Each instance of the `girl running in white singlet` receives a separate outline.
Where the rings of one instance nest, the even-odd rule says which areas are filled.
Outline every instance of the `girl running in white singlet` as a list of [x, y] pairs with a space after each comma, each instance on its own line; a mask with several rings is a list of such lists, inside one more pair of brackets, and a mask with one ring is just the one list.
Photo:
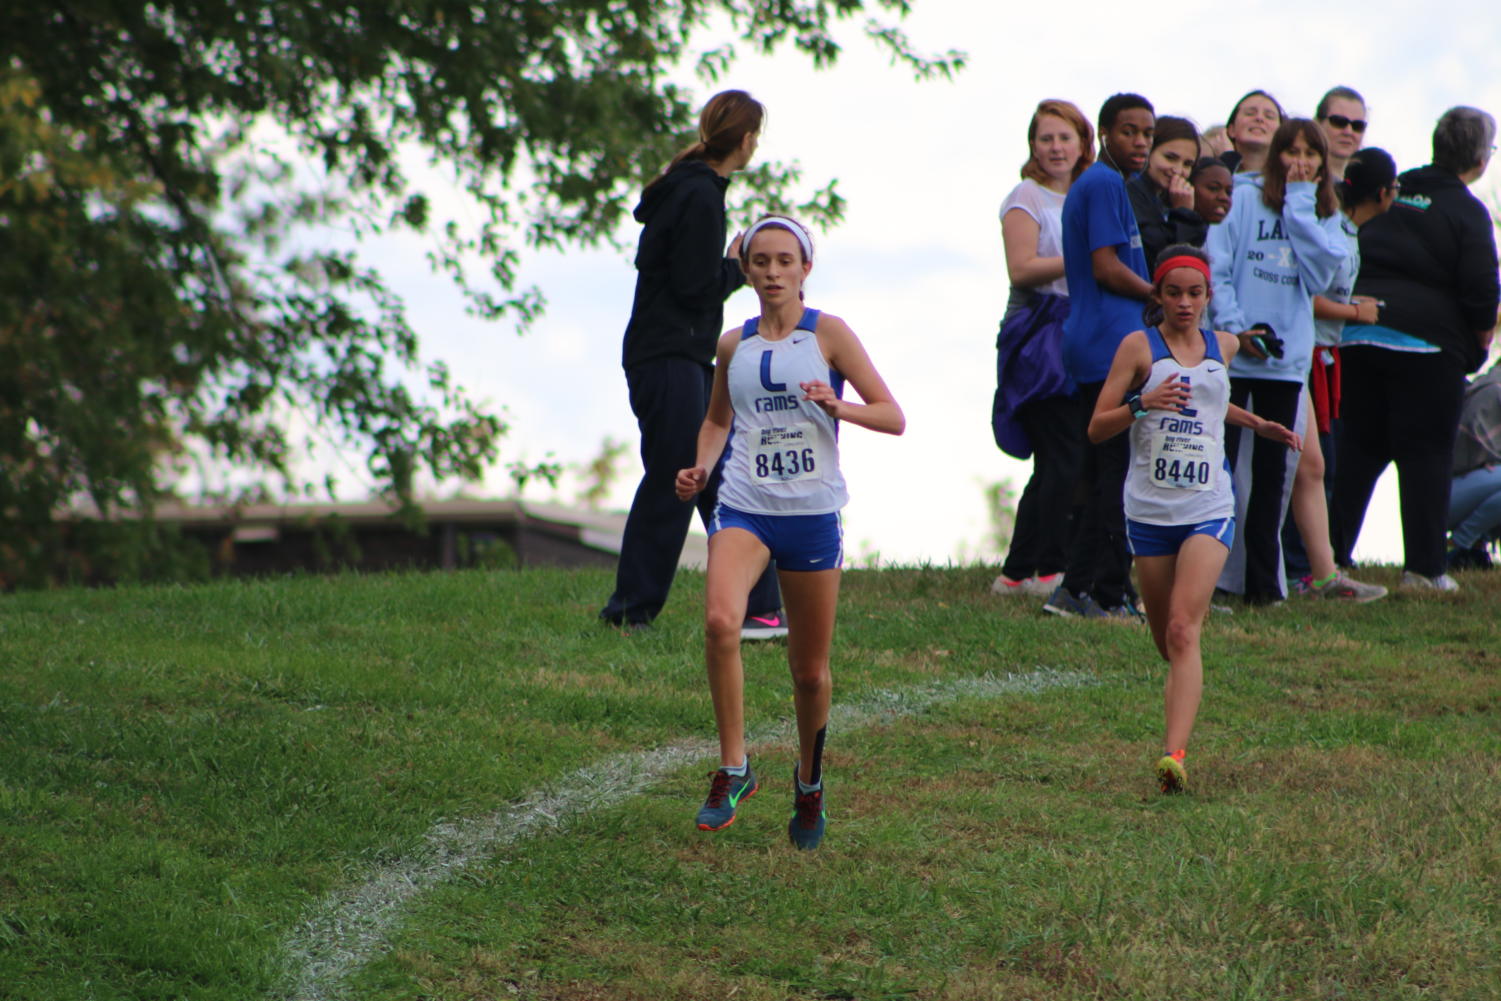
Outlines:
[[[842, 564], [842, 536], [838, 512], [848, 499], [838, 463], [837, 421], [892, 434], [902, 434], [906, 419], [856, 336], [840, 318], [803, 307], [802, 286], [812, 266], [812, 242], [803, 226], [787, 217], [768, 216], [747, 231], [741, 250], [743, 268], [760, 301], [760, 315], [720, 338], [708, 413], [699, 434], [696, 464], [676, 475], [677, 496], [686, 502], [703, 489], [728, 440], [730, 448], [710, 529], [706, 592], [706, 662], [721, 751], [721, 767], [711, 775], [710, 792], [696, 819], [700, 830], [721, 830], [734, 822], [738, 804], [760, 787], [746, 755], [740, 635], [749, 589], [774, 558], [788, 622], [788, 659], [793, 681], [800, 756], [794, 775], [794, 811], [787, 832], [799, 849], [817, 848], [825, 829], [821, 759], [832, 692], [829, 661]], [[840, 392], [846, 380], [859, 393], [863, 405], [843, 400]]]
[[1240, 345], [1234, 334], [1201, 330], [1200, 321], [1210, 297], [1208, 257], [1201, 250], [1182, 244], [1167, 248], [1155, 270], [1153, 292], [1144, 316], [1147, 329], [1129, 334], [1119, 346], [1087, 431], [1096, 444], [1129, 429], [1131, 456], [1124, 497], [1128, 544], [1134, 559], [1149, 624], [1160, 656], [1170, 664], [1165, 693], [1166, 727], [1163, 755], [1154, 769], [1163, 792], [1182, 792], [1188, 782], [1183, 758], [1202, 694], [1201, 626], [1233, 539], [1235, 505], [1223, 443], [1225, 422], [1251, 429], [1255, 434], [1300, 449], [1299, 435], [1229, 403], [1228, 365]]

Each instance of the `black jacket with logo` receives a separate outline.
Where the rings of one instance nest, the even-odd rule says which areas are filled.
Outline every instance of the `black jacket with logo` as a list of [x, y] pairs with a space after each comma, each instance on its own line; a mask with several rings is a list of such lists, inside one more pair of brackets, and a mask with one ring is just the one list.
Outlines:
[[1460, 362], [1466, 372], [1476, 371], [1485, 358], [1476, 334], [1496, 326], [1498, 303], [1498, 259], [1493, 227], [1488, 211], [1454, 172], [1431, 165], [1402, 173], [1400, 196], [1390, 211], [1367, 222], [1359, 232], [1361, 264], [1354, 292], [1383, 300], [1379, 324], [1432, 343]]
[[643, 226], [635, 261], [638, 274], [631, 316], [624, 335], [623, 363], [626, 368], [659, 357], [684, 357], [710, 366], [723, 325], [723, 301], [745, 281], [736, 261], [725, 256], [726, 225], [725, 197], [728, 181], [702, 161], [691, 160], [680, 163], [644, 194], [633, 215]]

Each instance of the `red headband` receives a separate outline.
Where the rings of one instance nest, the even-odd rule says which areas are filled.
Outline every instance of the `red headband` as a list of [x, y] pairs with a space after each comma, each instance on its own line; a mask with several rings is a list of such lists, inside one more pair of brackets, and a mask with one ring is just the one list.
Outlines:
[[1207, 284], [1210, 280], [1209, 266], [1202, 260], [1196, 257], [1188, 255], [1177, 255], [1159, 263], [1153, 274], [1154, 284], [1161, 281], [1164, 275], [1175, 268], [1186, 267], [1199, 271], [1204, 277]]

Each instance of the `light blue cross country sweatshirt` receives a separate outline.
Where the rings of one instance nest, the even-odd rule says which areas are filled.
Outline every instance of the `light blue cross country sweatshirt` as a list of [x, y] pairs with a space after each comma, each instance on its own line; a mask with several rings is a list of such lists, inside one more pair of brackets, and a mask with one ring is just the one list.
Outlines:
[[1260, 175], [1235, 186], [1232, 210], [1222, 222], [1211, 227], [1205, 246], [1211, 259], [1211, 315], [1215, 328], [1238, 333], [1257, 323], [1268, 323], [1284, 342], [1284, 358], [1254, 359], [1242, 350], [1231, 363], [1231, 375], [1302, 383], [1308, 377], [1315, 340], [1312, 297], [1327, 291], [1349, 252], [1337, 213], [1323, 220], [1316, 217], [1316, 186], [1314, 182], [1288, 183], [1282, 212], [1273, 212], [1263, 201]]

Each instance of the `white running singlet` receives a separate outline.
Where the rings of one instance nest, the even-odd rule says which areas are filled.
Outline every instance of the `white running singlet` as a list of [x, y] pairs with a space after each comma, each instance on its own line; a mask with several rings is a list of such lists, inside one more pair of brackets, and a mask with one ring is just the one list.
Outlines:
[[1131, 457], [1124, 495], [1124, 513], [1131, 521], [1164, 526], [1190, 525], [1213, 519], [1234, 517], [1235, 507], [1231, 478], [1224, 450], [1225, 417], [1229, 401], [1229, 376], [1213, 331], [1200, 331], [1205, 340], [1205, 356], [1197, 366], [1183, 366], [1176, 361], [1157, 328], [1145, 331], [1152, 353], [1152, 365], [1143, 394], [1178, 375], [1188, 379], [1191, 396], [1188, 405], [1180, 412], [1153, 409], [1130, 428]]
[[842, 397], [843, 377], [833, 370], [821, 352], [815, 332], [819, 316], [818, 310], [805, 309], [797, 327], [783, 338], [768, 341], [758, 333], [758, 318], [747, 320], [729, 365], [727, 380], [734, 416], [718, 499], [723, 505], [748, 513], [773, 515], [830, 513], [840, 510], [849, 500], [839, 465], [836, 420], [815, 404], [804, 399], [800, 383], [815, 380], [826, 382]]

